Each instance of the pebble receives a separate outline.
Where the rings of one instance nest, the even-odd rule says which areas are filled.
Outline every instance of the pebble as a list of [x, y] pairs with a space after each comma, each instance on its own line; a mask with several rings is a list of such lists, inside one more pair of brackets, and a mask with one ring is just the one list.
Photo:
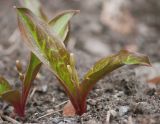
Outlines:
[[117, 115], [117, 112], [114, 110], [110, 110], [111, 115], [114, 117], [118, 116]]
[[42, 88], [42, 92], [47, 92], [48, 86], [47, 85], [43, 85]]
[[90, 105], [96, 105], [97, 101], [93, 99], [90, 99], [89, 102]]
[[129, 107], [127, 106], [121, 106], [119, 109], [119, 115], [122, 116], [126, 114], [129, 110]]
[[56, 100], [54, 96], [52, 99], [52, 102], [56, 102], [54, 101]]
[[102, 109], [103, 107], [100, 103], [97, 107], [98, 109]]
[[87, 105], [87, 110], [88, 112], [91, 108], [90, 105]]
[[38, 87], [37, 91], [43, 92], [43, 93], [47, 92], [48, 88], [48, 86], [47, 85], [43, 85]]
[[120, 97], [124, 95], [124, 91], [120, 91], [114, 95], [115, 98]]

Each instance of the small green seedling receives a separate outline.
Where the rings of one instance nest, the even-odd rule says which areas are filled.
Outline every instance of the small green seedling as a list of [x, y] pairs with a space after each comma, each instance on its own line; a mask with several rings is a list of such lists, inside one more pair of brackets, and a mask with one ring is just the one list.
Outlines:
[[18, 61], [16, 62], [16, 66], [19, 73], [19, 76], [22, 82], [22, 92], [16, 89], [13, 89], [12, 87], [4, 77], [0, 76], [0, 97], [4, 100], [13, 105], [15, 111], [19, 116], [24, 117], [25, 106], [26, 104], [27, 99], [31, 86], [31, 85], [37, 74], [41, 65], [41, 62], [36, 59], [33, 59], [34, 54], [31, 54], [31, 58], [30, 56], [32, 63], [32, 66], [31, 63], [28, 65], [28, 68], [26, 74], [22, 74], [22, 67], [20, 62]]
[[[66, 48], [63, 42], [63, 39], [60, 37], [50, 29], [49, 25], [40, 19], [36, 16], [29, 10], [25, 8], [17, 8], [18, 18], [18, 23], [20, 31], [24, 39], [25, 43], [32, 52], [38, 57], [40, 61], [50, 69], [55, 75], [63, 87], [69, 98], [76, 111], [76, 114], [81, 115], [85, 112], [86, 112], [86, 99], [89, 92], [98, 81], [107, 74], [122, 66], [127, 65], [132, 65], [136, 64], [141, 65], [150, 65], [150, 63], [148, 57], [144, 55], [137, 53], [130, 52], [127, 50], [122, 50], [116, 54], [103, 58], [96, 63], [85, 75], [81, 82], [80, 82], [77, 72], [75, 68], [76, 63], [75, 61], [74, 54], [69, 52]], [[63, 22], [59, 24], [57, 28], [62, 26], [64, 20], [61, 21]]]
[[[24, 117], [25, 113], [25, 107], [27, 100], [28, 95], [30, 91], [32, 84], [32, 83], [36, 76], [39, 71], [42, 64], [40, 60], [31, 52], [30, 58], [27, 70], [25, 74], [22, 73], [22, 67], [20, 62], [18, 61], [16, 62], [16, 66], [19, 73], [19, 76], [22, 82], [22, 89], [21, 93], [18, 89], [13, 89], [6, 79], [4, 77], [0, 76], [0, 98], [1, 98], [6, 101], [12, 105], [13, 105], [15, 111], [20, 117]], [[68, 10], [70, 11], [65, 11], [59, 14], [49, 21], [48, 24], [51, 31], [61, 38], [61, 41], [67, 44], [69, 33], [69, 22], [73, 15], [77, 13], [77, 11], [73, 10]], [[36, 15], [40, 17], [47, 22], [48, 19], [47, 18], [42, 11], [38, 10], [41, 8], [38, 6], [37, 5], [37, 9], [34, 8], [34, 12]], [[27, 7], [33, 9], [31, 6], [29, 6]], [[26, 5], [28, 5], [27, 2]], [[36, 4], [38, 5], [38, 3]], [[33, 33], [32, 35], [34, 35]]]

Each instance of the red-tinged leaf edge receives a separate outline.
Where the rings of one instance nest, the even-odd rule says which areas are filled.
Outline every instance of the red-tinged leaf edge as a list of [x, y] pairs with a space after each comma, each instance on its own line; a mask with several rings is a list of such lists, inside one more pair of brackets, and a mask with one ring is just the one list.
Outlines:
[[20, 117], [24, 117], [24, 110], [21, 105], [21, 95], [19, 91], [17, 90], [13, 90], [12, 88], [6, 79], [1, 76], [0, 77], [0, 97], [5, 101], [9, 103], [13, 106], [15, 111]]
[[[132, 53], [126, 50], [121, 50], [119, 53], [102, 59], [96, 63], [95, 67], [94, 67], [88, 72], [84, 78], [84, 79], [80, 85], [79, 84], [75, 84], [78, 86], [70, 86], [70, 84], [73, 84], [72, 81], [76, 83], [79, 82], [72, 79], [68, 78], [68, 74], [70, 74], [74, 72], [74, 70], [72, 70], [72, 63], [67, 64], [69, 62], [67, 61], [65, 64], [66, 64], [66, 66], [63, 64], [63, 68], [59, 68], [59, 70], [55, 74], [61, 83], [69, 97], [73, 105], [76, 110], [76, 114], [81, 115], [86, 111], [86, 98], [88, 94], [88, 93], [92, 88], [94, 84], [104, 76], [109, 73], [118, 68], [124, 65], [134, 65], [132, 64], [150, 65], [149, 60], [146, 56], [141, 56], [140, 54]], [[31, 17], [32, 16], [32, 18], [28, 18], [27, 15], [24, 17], [23, 18], [23, 19], [27, 19], [27, 27], [28, 25], [30, 29], [28, 30], [33, 31], [32, 33], [36, 33], [37, 36], [39, 36], [37, 33], [32, 30], [33, 25], [35, 28], [35, 23], [31, 22], [35, 19], [36, 20], [35, 16], [34, 15], [30, 15], [31, 13], [27, 10], [28, 12], [27, 14]], [[68, 51], [67, 52], [64, 46], [59, 42], [53, 42], [54, 43], [56, 43], [54, 45], [57, 45], [57, 49], [59, 47], [63, 50], [64, 50], [63, 55], [65, 52], [68, 54], [63, 56], [60, 54], [61, 55], [60, 57], [59, 59], [62, 61], [60, 62], [64, 62], [63, 58], [62, 60], [60, 59], [61, 58], [66, 57], [67, 59], [68, 60], [70, 59]], [[42, 49], [43, 47], [39, 49], [41, 49], [42, 50], [46, 50], [44, 55], [46, 56], [48, 62], [45, 61], [45, 57], [41, 56], [42, 58], [39, 57], [40, 60], [47, 65], [53, 69], [54, 65], [50, 66], [49, 65], [48, 63], [51, 57], [46, 53], [48, 53], [46, 49]], [[36, 55], [38, 55], [42, 52], [37, 52], [34, 45], [34, 41], [37, 37], [35, 39], [30, 41], [30, 42], [26, 43], [30, 48]], [[23, 33], [24, 29], [24, 27], [23, 26], [19, 24], [21, 28], [22, 33]], [[53, 45], [52, 42], [51, 42], [49, 42], [48, 48], [51, 48], [49, 47], [51, 44]], [[28, 33], [26, 37], [26, 38], [30, 38]], [[63, 78], [66, 77], [68, 82], [65, 83], [66, 79]], [[65, 71], [67, 72], [67, 75], [64, 75]], [[41, 33], [44, 35], [43, 32], [43, 30], [41, 30]], [[50, 52], [55, 54], [54, 51], [50, 51]], [[45, 29], [41, 24], [42, 28], [40, 29]], [[56, 61], [54, 61], [58, 63], [53, 63], [56, 64], [60, 64]], [[71, 75], [74, 77], [71, 78], [75, 78], [75, 75]], [[63, 69], [64, 73], [60, 70]], [[45, 36], [40, 37], [44, 39], [44, 37]], [[39, 40], [37, 40], [39, 46]], [[36, 29], [38, 26], [39, 25], [36, 25]], [[49, 31], [48, 34], [51, 34]], [[46, 30], [46, 32], [48, 31], [50, 30]], [[56, 55], [58, 54], [60, 53], [56, 53]], [[26, 35], [26, 34], [24, 34], [22, 35]], [[61, 41], [60, 38], [59, 41]], [[44, 46], [46, 46], [45, 43]], [[26, 10], [26, 9], [22, 9], [25, 10]], [[25, 24], [23, 25], [24, 26], [25, 26]], [[26, 31], [27, 33], [27, 28]], [[129, 56], [128, 54], [129, 52]], [[120, 53], [120, 57], [119, 55]]]
[[[72, 102], [72, 103], [77, 110], [77, 111], [81, 111], [81, 108], [79, 108], [80, 104], [79, 100], [80, 98], [78, 92], [79, 94], [79, 89], [77, 90], [78, 81], [74, 81], [72, 80], [77, 80], [74, 72], [75, 72], [73, 63], [70, 60], [71, 58], [69, 53], [62, 43], [60, 42], [59, 41], [56, 36], [52, 35], [51, 34], [48, 29], [46, 25], [45, 27], [45, 23], [38, 19], [36, 17], [32, 12], [25, 8], [17, 8], [18, 13], [19, 15], [18, 19], [19, 27], [23, 36], [24, 36], [26, 40], [27, 38], [26, 43], [31, 50], [31, 51], [35, 53], [35, 54], [42, 62], [48, 66], [60, 81], [65, 90]], [[41, 36], [42, 39], [46, 38], [47, 42], [48, 43], [43, 45], [45, 46], [40, 46], [39, 40], [37, 40], [37, 36], [39, 36], [38, 31], [40, 30], [34, 30], [34, 28], [32, 28], [36, 26], [36, 29], [40, 29]], [[52, 53], [56, 55], [55, 57], [59, 57], [57, 58], [59, 59], [55, 58], [54, 59], [58, 59], [56, 60], [51, 62], [54, 62], [54, 64], [49, 61], [52, 60], [53, 60], [53, 57], [52, 57], [50, 53]], [[56, 51], [53, 51], [49, 48], [52, 46]], [[73, 75], [68, 76], [70, 73], [70, 71], [74, 71], [72, 73]], [[59, 64], [57, 60], [58, 60], [63, 64]], [[59, 67], [55, 69], [55, 65]], [[60, 70], [60, 68], [64, 68], [64, 70]], [[31, 34], [32, 33], [36, 35], [32, 36]], [[28, 29], [31, 33], [29, 33], [27, 31]], [[50, 37], [51, 37], [49, 40], [47, 39]], [[64, 84], [67, 83], [68, 83], [68, 85]], [[38, 46], [36, 45], [37, 43], [38, 45]], [[36, 39], [36, 44], [35, 42]], [[68, 79], [63, 79], [66, 78]], [[71, 90], [68, 89], [70, 88]], [[25, 24], [24, 22], [25, 20]], [[65, 72], [65, 76], [64, 74]]]
[[[74, 73], [70, 74], [70, 71], [68, 67], [69, 67], [69, 65], [71, 70], [73, 67], [72, 63], [70, 61], [70, 55], [69, 53], [62, 43], [58, 41], [57, 37], [53, 35], [51, 35], [49, 31], [45, 31], [49, 28], [45, 27], [44, 28], [44, 23], [38, 19], [37, 20], [35, 16], [32, 12], [25, 8], [17, 8], [17, 9], [19, 16], [19, 26], [21, 31], [23, 35], [28, 35], [24, 38], [29, 40], [25, 41], [28, 46], [43, 63], [50, 68], [53, 73], [59, 78], [64, 85], [62, 86], [68, 86], [71, 90], [70, 89], [72, 95], [77, 95], [77, 92], [74, 85], [73, 84], [73, 78], [75, 78], [75, 74]], [[44, 39], [47, 40], [47, 43], [42, 46], [40, 44], [44, 42], [36, 39], [40, 35], [38, 34], [39, 30], [41, 34], [43, 34], [40, 38], [44, 40]], [[35, 30], [31, 27], [35, 27], [35, 25], [37, 30]], [[77, 85], [77, 82], [74, 81], [75, 85]], [[31, 31], [28, 34], [27, 30]], [[65, 85], [65, 83], [68, 83], [68, 85]], [[30, 34], [33, 33], [33, 36]], [[35, 33], [36, 35], [36, 36], [34, 35]], [[52, 48], [49, 47], [53, 46], [52, 47]], [[54, 49], [54, 50], [51, 49], [55, 48]], [[63, 71], [61, 70], [64, 69]], [[35, 22], [34, 20], [35, 18]], [[59, 63], [60, 61], [60, 65]]]
[[[56, 33], [56, 35], [60, 36], [60, 37], [65, 45], [66, 46], [67, 46], [70, 34], [70, 21], [72, 17], [76, 14], [80, 12], [79, 10], [66, 10], [58, 14], [52, 19], [48, 22], [49, 25], [52, 32], [55, 33]], [[63, 18], [63, 22], [62, 20]]]
[[27, 69], [23, 83], [22, 90], [22, 108], [25, 109], [26, 102], [28, 95], [30, 91], [30, 89], [32, 85], [32, 83], [36, 77], [36, 76], [39, 71], [42, 64], [40, 60], [32, 53], [31, 53], [30, 57], [30, 61], [28, 65]]
[[81, 101], [83, 105], [84, 103], [85, 105], [86, 98], [89, 92], [97, 82], [107, 74], [125, 65], [140, 65], [149, 66], [151, 65], [148, 57], [142, 54], [136, 53], [131, 52], [127, 50], [122, 50], [116, 54], [109, 56], [105, 58], [103, 58], [96, 63], [87, 73], [84, 77], [84, 78], [80, 86], [81, 88], [81, 92], [83, 100]]
[[10, 85], [6, 79], [4, 77], [0, 76], [0, 96], [1, 98], [2, 94], [12, 89], [11, 85]]
[[25, 115], [24, 110], [21, 105], [21, 95], [19, 91], [17, 90], [12, 90], [8, 91], [3, 94], [2, 95], [2, 99], [9, 103], [13, 106], [15, 111], [20, 117], [24, 117]]

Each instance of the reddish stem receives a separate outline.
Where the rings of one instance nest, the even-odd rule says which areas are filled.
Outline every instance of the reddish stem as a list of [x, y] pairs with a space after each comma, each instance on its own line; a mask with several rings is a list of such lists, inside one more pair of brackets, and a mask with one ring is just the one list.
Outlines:
[[24, 117], [25, 116], [24, 109], [22, 107], [21, 101], [18, 103], [14, 103], [14, 106], [13, 104], [15, 112], [21, 117]]
[[75, 109], [77, 115], [81, 115], [80, 116], [86, 112], [87, 107], [86, 103], [86, 99], [83, 99], [83, 101], [80, 99], [77, 100], [77, 99], [73, 101], [73, 99], [70, 99], [72, 104]]

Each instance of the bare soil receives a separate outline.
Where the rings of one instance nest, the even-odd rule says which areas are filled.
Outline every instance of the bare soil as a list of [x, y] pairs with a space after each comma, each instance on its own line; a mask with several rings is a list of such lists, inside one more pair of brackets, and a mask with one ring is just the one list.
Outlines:
[[[160, 88], [158, 85], [154, 86], [150, 86], [146, 81], [150, 78], [150, 75], [155, 76], [160, 75], [160, 72], [155, 74], [157, 68], [146, 70], [146, 67], [138, 67], [133, 66], [129, 67], [125, 66], [113, 72], [97, 83], [93, 90], [89, 94], [87, 102], [87, 113], [81, 116], [69, 117], [63, 117], [62, 112], [63, 107], [68, 99], [65, 93], [52, 73], [47, 68], [43, 66], [34, 84], [31, 97], [29, 99], [26, 109], [26, 117], [23, 121], [17, 117], [13, 117], [19, 122], [32, 123], [59, 124], [107, 124], [109, 119], [110, 124], [160, 124]], [[132, 14], [136, 22], [139, 32], [128, 34], [124, 34], [112, 30], [101, 22], [100, 17], [103, 7], [102, 7], [104, 0], [88, 0], [84, 1], [76, 0], [42, 0], [44, 7], [50, 18], [55, 15], [56, 12], [67, 9], [78, 9], [82, 12], [73, 18], [71, 28], [71, 37], [68, 49], [75, 54], [77, 61], [77, 68], [81, 79], [85, 73], [96, 61], [102, 57], [118, 51], [123, 48], [131, 48], [136, 47], [136, 50], [149, 56], [153, 65], [153, 66], [160, 61], [160, 56], [159, 52], [160, 46], [160, 29], [157, 22], [150, 19], [147, 20], [145, 17], [159, 19], [158, 6], [160, 2], [154, 0], [151, 2], [146, 3], [145, 0], [142, 0], [143, 5], [135, 2], [133, 6], [129, 10]], [[20, 38], [19, 33], [17, 33], [16, 13], [12, 6], [17, 4], [8, 0], [1, 0], [0, 4], [0, 74], [8, 79], [13, 86], [19, 87], [18, 75], [15, 68], [15, 61], [18, 59], [22, 61], [25, 70], [29, 54], [29, 50], [25, 46]], [[8, 116], [13, 118], [12, 108], [10, 105], [6, 104], [2, 101], [0, 101], [0, 107], [4, 115]], [[12, 122], [0, 116], [0, 123], [8, 124]], [[142, 33], [140, 31], [141, 24], [146, 30]], [[51, 111], [52, 114], [42, 117]], [[142, 15], [140, 12], [142, 8]]]

